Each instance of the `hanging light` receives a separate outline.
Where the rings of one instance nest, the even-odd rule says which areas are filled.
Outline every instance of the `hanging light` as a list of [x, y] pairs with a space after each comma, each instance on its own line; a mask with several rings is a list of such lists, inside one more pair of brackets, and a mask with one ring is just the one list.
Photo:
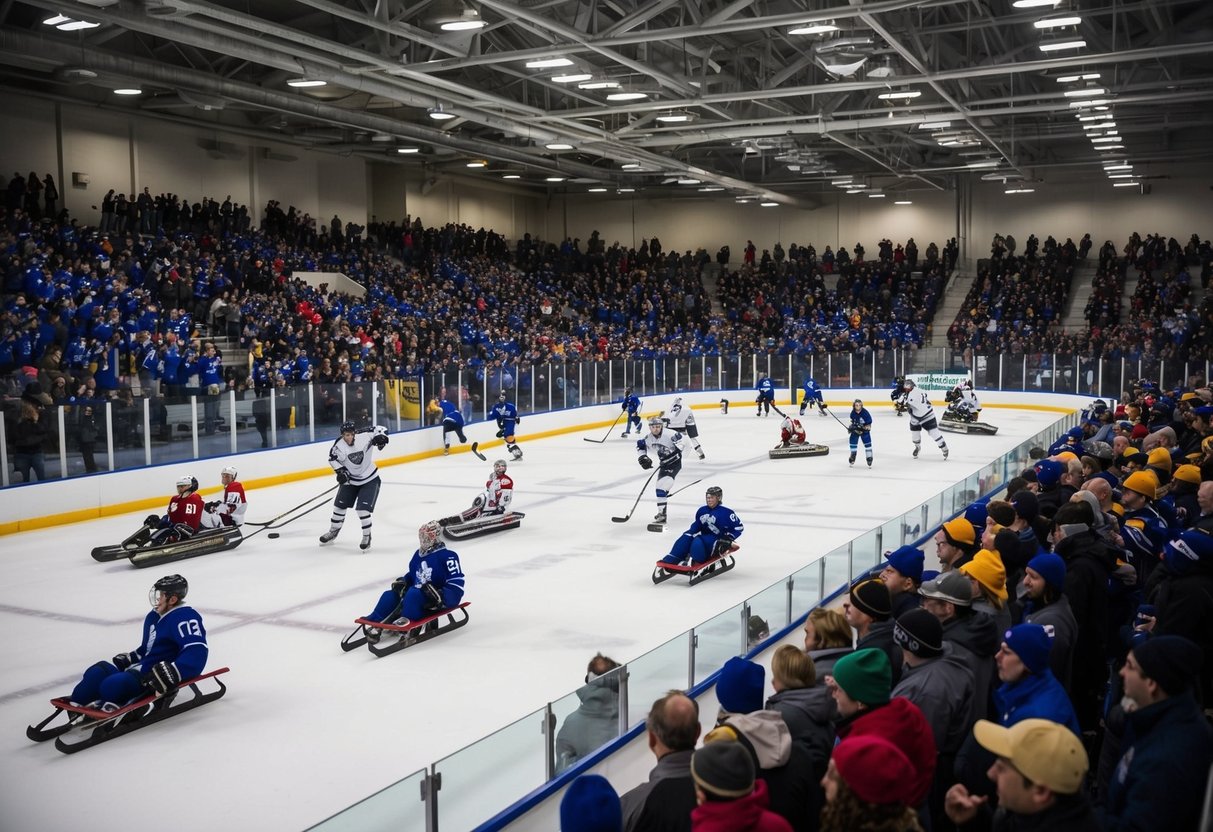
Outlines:
[[445, 111], [441, 105], [429, 109], [428, 114], [431, 119], [440, 121], [453, 119], [457, 117], [455, 114]]

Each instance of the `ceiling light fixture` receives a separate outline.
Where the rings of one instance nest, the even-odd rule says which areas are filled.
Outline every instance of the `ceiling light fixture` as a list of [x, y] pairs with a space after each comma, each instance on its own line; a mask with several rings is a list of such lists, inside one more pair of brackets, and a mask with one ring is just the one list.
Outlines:
[[575, 149], [572, 144], [560, 142], [553, 142], [545, 145], [546, 149], [556, 151], [562, 151]]
[[1141, 183], [1134, 181], [1132, 182], [1118, 182], [1112, 183], [1113, 187], [1130, 187], [1139, 186]]
[[1084, 73], [1086, 74], [1076, 75], [1060, 76], [1055, 80], [1059, 83], [1071, 83], [1084, 80], [1095, 80], [1100, 78], [1100, 73]]
[[707, 186], [697, 189], [701, 192], [717, 192], [725, 190], [720, 186]]
[[574, 73], [554, 76], [550, 79], [556, 83], [571, 83], [591, 80], [593, 76], [589, 73]]
[[967, 167], [971, 169], [975, 169], [996, 167], [1001, 164], [1001, 160], [995, 159], [989, 159], [985, 160], [977, 161], [967, 163]]
[[1129, 173], [1116, 173], [1107, 175], [1109, 179], [1118, 179], [1133, 178], [1135, 174]]
[[560, 182], [564, 181], [566, 177], [558, 176], [549, 176], [544, 180], [551, 183]]
[[620, 87], [620, 82], [609, 80], [589, 80], [578, 84], [578, 88], [584, 90], [613, 89]]
[[924, 122], [918, 125], [918, 129], [925, 130], [933, 130], [949, 128], [951, 125], [951, 121], [938, 121], [936, 122]]
[[921, 96], [922, 92], [919, 90], [901, 90], [882, 93], [877, 96], [879, 100], [910, 100]]
[[1122, 144], [1108, 144], [1095, 149], [1103, 151], [1107, 151], [1120, 149], [1124, 149], [1125, 146]]
[[72, 18], [58, 14], [43, 20], [42, 23], [49, 26], [58, 26], [72, 20]]
[[914, 203], [910, 200], [898, 200], [893, 203], [896, 205], [911, 205]]
[[869, 193], [867, 198], [886, 198], [886, 194], [882, 193]]
[[594, 187], [587, 189], [587, 192], [592, 193], [599, 193], [606, 192], [608, 188], [602, 187]]
[[765, 201], [760, 203], [760, 207], [778, 207], [780, 203], [773, 201]]
[[684, 185], [694, 185], [701, 184], [702, 180], [696, 178], [690, 177], [686, 177], [677, 179], [677, 184]]
[[81, 20], [74, 20], [70, 19], [55, 26], [59, 31], [74, 31], [90, 29], [100, 27], [100, 23]]
[[1093, 138], [1092, 141], [1093, 144], [1100, 143], [1112, 142], [1116, 142], [1120, 141], [1120, 137], [1113, 135], [1108, 135], [1110, 136], [1105, 136]]
[[1080, 122], [1087, 122], [1111, 119], [1115, 117], [1110, 114], [1100, 114], [1086, 115], [1078, 114], [1077, 117]]
[[509, 174], [503, 174], [501, 179], [508, 180], [516, 180], [521, 178], [521, 174], [511, 173]]
[[621, 165], [621, 169], [626, 170], [637, 170], [641, 169], [642, 165], [638, 162], [628, 162]]
[[1076, 98], [1087, 97], [1095, 97], [1105, 95], [1107, 91], [1103, 88], [1099, 87], [1087, 87], [1082, 89], [1068, 90], [1062, 94], [1066, 97]]
[[1115, 121], [1100, 121], [1102, 122], [1081, 125], [1083, 130], [1103, 130], [1117, 127]]
[[555, 57], [557, 58], [540, 59], [528, 61], [524, 64], [527, 68], [536, 69], [541, 69], [562, 67], [575, 65], [573, 61], [567, 58], [561, 57]]
[[1082, 18], [1075, 15], [1073, 16], [1064, 16], [1040, 19], [1034, 22], [1034, 27], [1038, 29], [1047, 29], [1066, 26], [1077, 26], [1082, 22]]
[[605, 100], [618, 102], [633, 101], [648, 98], [648, 93], [636, 91], [623, 91], [608, 94]]
[[1061, 0], [1014, 0], [1012, 6], [1016, 8], [1036, 8], [1048, 6], [1056, 7], [1060, 4]]
[[830, 32], [838, 31], [840, 28], [831, 21], [822, 21], [795, 25], [795, 26], [787, 31], [787, 35], [811, 35], [822, 34]]
[[841, 177], [830, 181], [830, 184], [836, 186], [849, 186], [853, 180], [853, 176], [848, 176], [844, 177]]
[[488, 163], [486, 160], [474, 160], [467, 162], [465, 166], [468, 168], [483, 168], [487, 167]]
[[416, 154], [420, 152], [420, 147], [400, 147], [395, 151], [399, 154]]
[[440, 104], [439, 106], [428, 109], [428, 114], [431, 119], [440, 121], [453, 119], [457, 117], [455, 114], [445, 111]]
[[327, 85], [326, 81], [318, 79], [298, 78], [287, 80], [286, 85], [295, 88], [305, 88], [322, 87]]
[[142, 90], [139, 88], [130, 87], [132, 88], [119, 88], [114, 90], [114, 94], [125, 96], [134, 96], [142, 94]]
[[1042, 42], [1039, 46], [1040, 51], [1045, 52], [1051, 52], [1069, 49], [1077, 49], [1086, 47], [1086, 40], [1079, 38]]
[[685, 111], [671, 111], [673, 112], [664, 113], [656, 117], [656, 121], [666, 123], [683, 123], [690, 122], [693, 118], [691, 114]]
[[622, 187], [617, 189], [617, 193], [634, 193], [636, 188], [627, 187]]
[[1133, 170], [1133, 165], [1126, 163], [1118, 163], [1114, 164], [1104, 164], [1104, 170], [1106, 171]]
[[1005, 194], [1013, 194], [1034, 193], [1036, 189], [1030, 188], [1011, 188], [1003, 190]]

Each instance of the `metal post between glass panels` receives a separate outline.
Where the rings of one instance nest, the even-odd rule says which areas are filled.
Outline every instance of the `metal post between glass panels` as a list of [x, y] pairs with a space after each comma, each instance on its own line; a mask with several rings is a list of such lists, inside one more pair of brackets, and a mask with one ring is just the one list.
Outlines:
[[751, 612], [751, 609], [748, 601], [744, 601], [741, 606], [740, 610], [741, 616], [740, 639], [740, 651], [737, 655], [744, 655], [749, 651], [748, 632], [749, 628], [748, 624]]
[[200, 457], [199, 444], [199, 437], [197, 411], [197, 395], [191, 395], [190, 399], [192, 454], [192, 459], [196, 460]]
[[1052, 369], [1051, 374], [1051, 386], [1050, 388], [1051, 392], [1056, 392], [1056, 385], [1058, 370], [1057, 356], [1055, 352], [1050, 354], [1051, 356], [1051, 365]]
[[530, 378], [531, 386], [531, 398], [529, 412], [533, 413], [536, 412], [535, 403], [535, 388], [536, 382], [535, 375], [535, 369], [534, 365], [531, 365]]
[[848, 353], [848, 386], [854, 387], [854, 353]]
[[10, 485], [9, 464], [7, 448], [6, 421], [4, 412], [0, 409], [0, 485], [7, 487]]
[[[271, 447], [278, 448], [277, 414], [276, 397], [277, 399], [276, 387], [270, 386], [270, 419]], [[343, 422], [344, 420], [345, 392], [342, 384]], [[195, 429], [195, 438], [196, 436], [196, 427]]]
[[854, 574], [854, 567], [853, 563], [854, 553], [854, 542], [853, 540], [847, 543], [848, 569], [847, 567], [848, 582], [852, 581]]
[[233, 454], [237, 452], [236, 406], [236, 394], [234, 389], [229, 389], [229, 419], [228, 423], [229, 433], [229, 452]]
[[1125, 388], [1125, 360], [1123, 355], [1120, 361], [1120, 381], [1117, 394], [1119, 400]]
[[824, 556], [818, 559], [818, 599], [817, 603], [821, 603], [824, 598], [825, 592], [825, 581], [826, 577], [825, 560]]
[[790, 623], [793, 619], [793, 603], [794, 579], [793, 575], [789, 575], [785, 585], [786, 586], [785, 601], [785, 621]]
[[57, 412], [57, 417], [59, 440], [60, 470], [61, 478], [67, 478], [69, 474], [67, 462], [67, 448], [65, 418], [65, 407], [61, 405], [56, 408]]
[[687, 690], [693, 689], [695, 682], [695, 650], [697, 642], [697, 637], [695, 629], [693, 627], [688, 633], [688, 655], [687, 670], [688, 674], [687, 681]]
[[999, 351], [998, 358], [998, 380], [997, 389], [1002, 390], [1003, 389], [1003, 372], [1004, 354]]
[[552, 703], [548, 702], [544, 708], [544, 716], [541, 731], [544, 737], [544, 757], [545, 781], [551, 781], [556, 776], [555, 753], [555, 738], [554, 727], [556, 719], [552, 709]]
[[143, 432], [144, 462], [145, 466], [151, 466], [151, 436], [150, 405], [151, 401], [149, 397], [142, 398], [143, 422]]
[[420, 784], [421, 798], [425, 806], [424, 812], [425, 816], [425, 832], [438, 832], [438, 792], [441, 787], [441, 775], [437, 773], [435, 764], [431, 764]]
[[[608, 396], [612, 395], [614, 387], [613, 382], [613, 366], [614, 362], [610, 361], [608, 364]], [[597, 381], [597, 372], [595, 375], [595, 385], [596, 399], [597, 397], [598, 384]]]
[[618, 669], [619, 692], [618, 703], [618, 720], [617, 731], [619, 736], [623, 736], [628, 730], [630, 726], [628, 721], [629, 707], [628, 684], [630, 676], [627, 664]]
[[346, 383], [342, 382], [341, 386], [342, 422], [343, 423], [348, 420], [347, 409], [347, 394]]

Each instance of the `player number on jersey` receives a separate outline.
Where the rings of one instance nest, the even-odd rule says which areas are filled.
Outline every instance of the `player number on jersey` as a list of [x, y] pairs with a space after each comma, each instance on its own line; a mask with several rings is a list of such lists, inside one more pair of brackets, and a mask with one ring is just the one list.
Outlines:
[[191, 636], [201, 637], [201, 632], [200, 625], [197, 619], [190, 619], [179, 623], [178, 627], [179, 635], [184, 638]]
[[452, 576], [462, 574], [458, 562], [452, 558], [448, 558], [446, 564], [448, 575]]

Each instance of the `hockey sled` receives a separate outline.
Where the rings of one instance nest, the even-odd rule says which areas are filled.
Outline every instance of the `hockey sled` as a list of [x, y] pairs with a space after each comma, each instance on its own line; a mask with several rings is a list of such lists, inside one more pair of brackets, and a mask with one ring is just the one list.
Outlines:
[[[224, 667], [182, 682], [169, 695], [143, 697], [112, 713], [73, 705], [64, 697], [50, 700], [55, 711], [43, 721], [27, 728], [27, 737], [37, 743], [54, 739], [56, 748], [63, 753], [70, 754], [99, 744], [219, 699], [226, 693], [226, 685], [217, 677], [230, 671]], [[215, 690], [203, 694], [199, 684], [209, 679], [217, 686]]]
[[119, 544], [94, 548], [91, 553], [92, 558], [99, 562], [106, 562], [129, 556], [130, 552], [146, 545], [151, 538], [154, 528], [145, 524]]
[[461, 541], [515, 528], [519, 526], [526, 514], [519, 512], [509, 512], [502, 515], [494, 515], [482, 516], [466, 522], [445, 524], [443, 530], [444, 536], [453, 541]]
[[[350, 634], [342, 643], [342, 650], [348, 652], [361, 646], [366, 645], [372, 654], [378, 657], [389, 655], [463, 626], [468, 622], [469, 617], [465, 609], [471, 602], [462, 602], [459, 606], [444, 610], [404, 626], [399, 626], [388, 623], [372, 621], [364, 618], [355, 619], [360, 628]], [[391, 642], [370, 643], [366, 636], [366, 630], [372, 626], [381, 629], [384, 635], [398, 634], [399, 638]]]
[[728, 571], [735, 567], [735, 559], [731, 554], [739, 548], [735, 545], [725, 555], [707, 560], [702, 564], [691, 564], [687, 565], [666, 563], [658, 560], [652, 576], [652, 580], [655, 585], [680, 575], [688, 575], [691, 586]]
[[939, 421], [939, 428], [944, 431], [971, 434], [993, 435], [997, 433], [998, 427], [977, 420], [972, 421], [946, 413]]
[[792, 445], [785, 447], [775, 447], [769, 451], [769, 458], [774, 459], [808, 457], [828, 455], [830, 448], [827, 446], [810, 443], [806, 443], [801, 445]]
[[207, 529], [188, 539], [153, 547], [148, 547], [128, 552], [132, 566], [139, 568], [155, 566], [235, 548], [244, 540], [240, 527], [223, 527], [215, 529]]

